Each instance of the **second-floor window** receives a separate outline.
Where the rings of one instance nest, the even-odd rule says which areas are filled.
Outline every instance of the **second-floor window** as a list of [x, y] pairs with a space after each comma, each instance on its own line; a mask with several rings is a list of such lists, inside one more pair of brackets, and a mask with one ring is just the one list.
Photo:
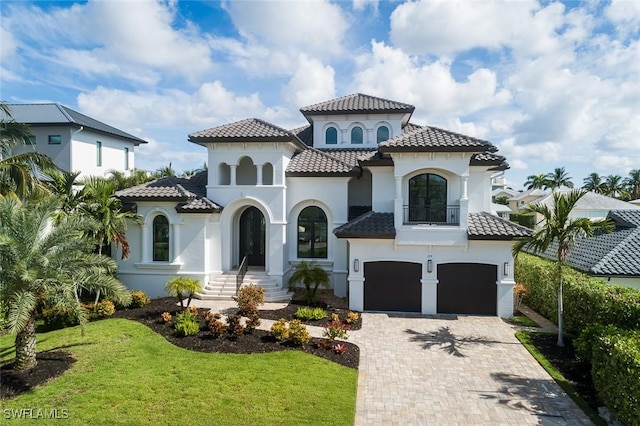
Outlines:
[[327, 127], [325, 134], [326, 144], [337, 144], [337, 129], [334, 127], [329, 127], [328, 129]]
[[28, 145], [36, 145], [36, 137], [35, 135], [31, 135], [27, 137], [26, 144]]
[[413, 177], [409, 181], [409, 193], [408, 218], [410, 222], [447, 222], [447, 180], [437, 174], [425, 173]]
[[380, 126], [377, 130], [377, 139], [376, 137], [377, 143], [379, 143], [385, 141], [389, 139], [389, 131], [388, 127], [384, 126]]
[[363, 129], [360, 127], [354, 127], [351, 131], [351, 144], [363, 144]]
[[102, 142], [98, 141], [96, 143], [96, 165], [98, 166], [102, 166]]
[[59, 135], [49, 135], [48, 138], [48, 143], [51, 145], [57, 145], [61, 144], [61, 136]]

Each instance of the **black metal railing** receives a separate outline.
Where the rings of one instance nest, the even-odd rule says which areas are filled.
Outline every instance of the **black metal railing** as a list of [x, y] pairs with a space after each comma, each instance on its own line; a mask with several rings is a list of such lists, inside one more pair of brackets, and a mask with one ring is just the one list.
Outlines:
[[403, 208], [403, 223], [408, 224], [424, 224], [447, 225], [460, 225], [460, 206], [432, 206], [430, 207], [406, 205]]
[[238, 273], [236, 275], [236, 295], [237, 295], [242, 284], [248, 269], [248, 256], [244, 256], [240, 265], [238, 269]]

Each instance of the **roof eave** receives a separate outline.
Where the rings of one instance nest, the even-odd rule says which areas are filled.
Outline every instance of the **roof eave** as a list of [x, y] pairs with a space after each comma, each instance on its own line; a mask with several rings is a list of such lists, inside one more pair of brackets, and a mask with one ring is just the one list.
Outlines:
[[487, 152], [487, 147], [437, 147], [415, 146], [400, 147], [398, 146], [383, 146], [382, 144], [379, 148], [381, 152], [385, 153], [402, 152], [467, 152], [471, 153], [480, 152]]

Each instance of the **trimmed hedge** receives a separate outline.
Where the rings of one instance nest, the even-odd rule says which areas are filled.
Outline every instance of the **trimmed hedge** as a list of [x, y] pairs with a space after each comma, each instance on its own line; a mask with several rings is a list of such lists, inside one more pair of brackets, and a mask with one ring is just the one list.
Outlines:
[[530, 229], [534, 229], [535, 225], [535, 215], [528, 213], [527, 214], [523, 213], [510, 213], [509, 216], [510, 221], [517, 223]]
[[[604, 280], [592, 277], [568, 267], [564, 267], [563, 274], [564, 325], [566, 332], [577, 335], [589, 325], [594, 323], [609, 324], [625, 329], [640, 329], [640, 290], [607, 284]], [[555, 274], [555, 262], [523, 253], [517, 256], [515, 264], [515, 280], [527, 287], [528, 291], [525, 297], [525, 303], [545, 317], [553, 321], [557, 321], [557, 286]]]
[[615, 413], [619, 421], [627, 426], [640, 425], [640, 419], [638, 415], [640, 411], [640, 331], [623, 330], [612, 326], [604, 326], [596, 324], [587, 327], [576, 342], [576, 347], [581, 357], [591, 362], [591, 368], [593, 383], [600, 400]]

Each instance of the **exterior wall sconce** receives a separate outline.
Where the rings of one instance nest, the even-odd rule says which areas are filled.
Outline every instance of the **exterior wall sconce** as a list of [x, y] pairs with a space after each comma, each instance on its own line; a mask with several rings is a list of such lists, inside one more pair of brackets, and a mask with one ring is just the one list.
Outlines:
[[428, 259], [427, 262], [427, 271], [428, 273], [432, 273], [433, 271], [433, 261], [432, 259]]
[[505, 276], [509, 276], [511, 271], [510, 264], [509, 262], [505, 262], [503, 266], [504, 269], [503, 270]]
[[353, 269], [355, 272], [359, 272], [359, 268], [360, 264], [359, 259], [355, 258], [353, 264]]

